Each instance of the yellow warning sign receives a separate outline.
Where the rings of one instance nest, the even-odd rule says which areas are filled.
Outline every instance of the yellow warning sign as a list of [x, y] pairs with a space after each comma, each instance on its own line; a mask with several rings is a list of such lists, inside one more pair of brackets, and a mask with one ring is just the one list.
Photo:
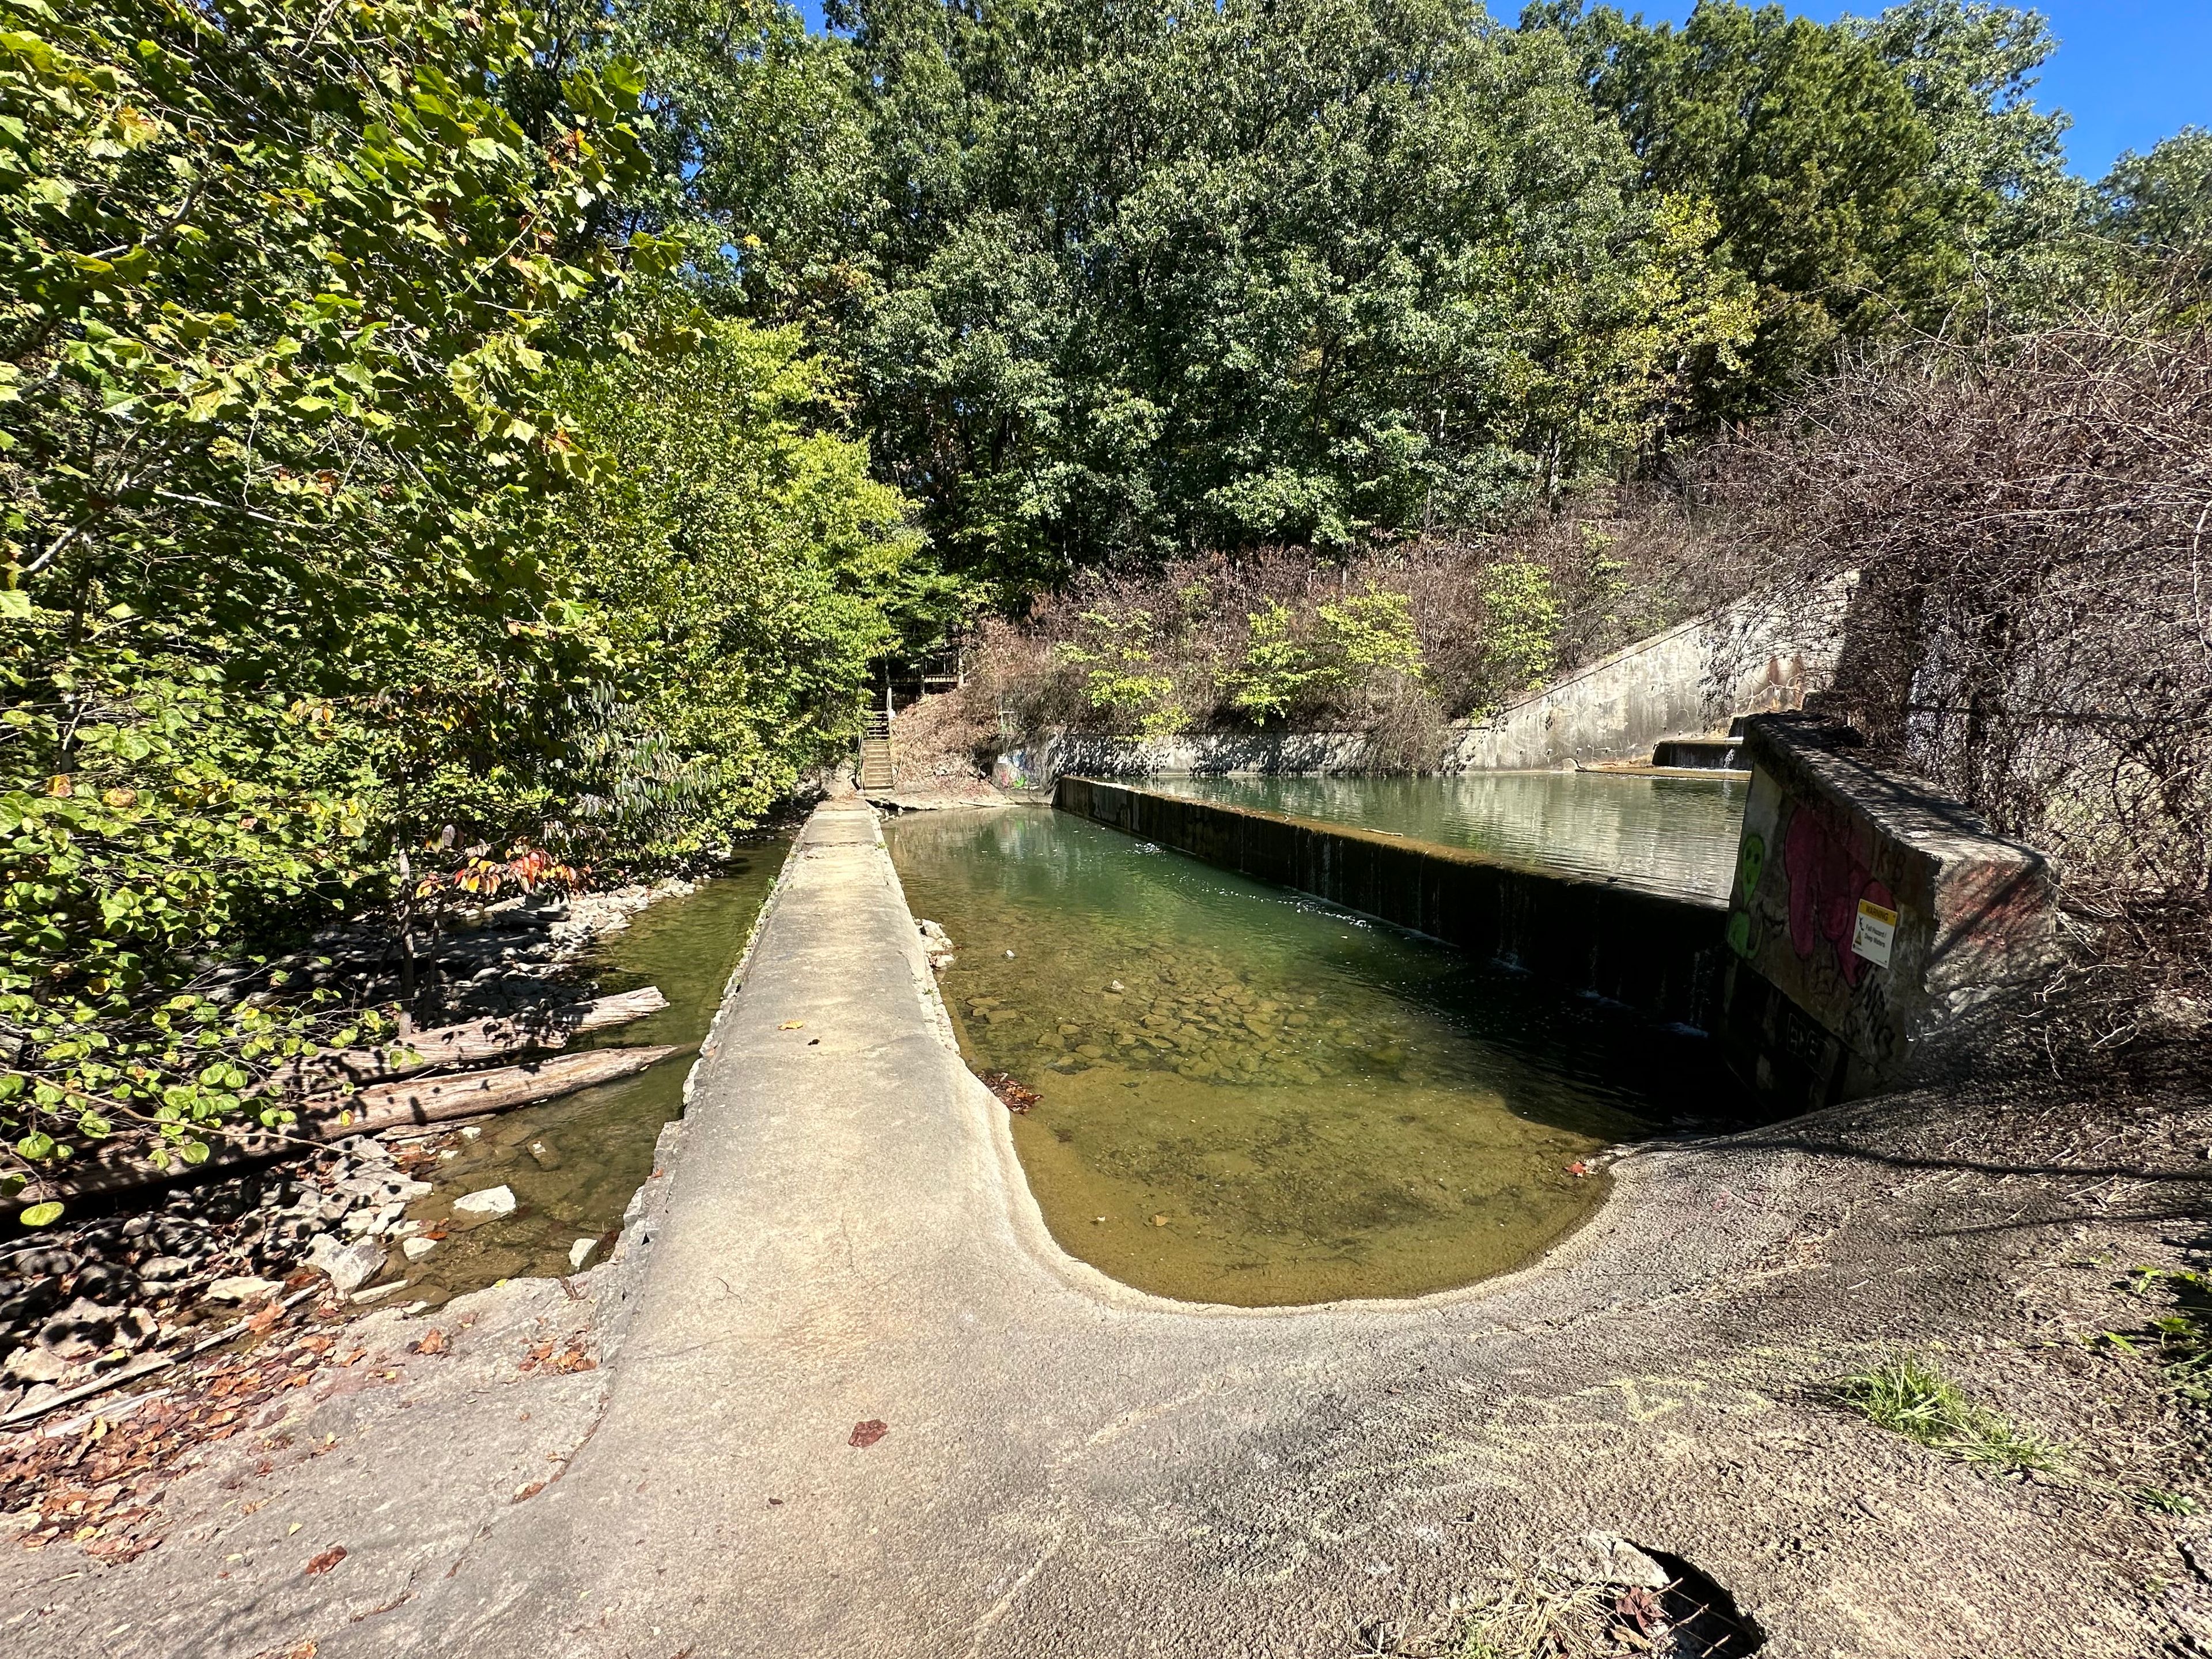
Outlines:
[[1899, 912], [1863, 899], [1859, 902], [1851, 949], [1856, 956], [1876, 965], [1889, 966], [1899, 920]]

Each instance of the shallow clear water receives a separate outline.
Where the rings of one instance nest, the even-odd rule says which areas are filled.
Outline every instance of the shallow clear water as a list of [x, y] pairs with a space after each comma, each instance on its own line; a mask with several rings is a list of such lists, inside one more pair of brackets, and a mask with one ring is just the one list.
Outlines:
[[1606, 1178], [1570, 1167], [1656, 1120], [1724, 1110], [1703, 1041], [1653, 1027], [1608, 1006], [1546, 991], [1492, 965], [1047, 808], [916, 814], [888, 822], [884, 832], [915, 914], [943, 923], [958, 953], [939, 980], [969, 1062], [980, 1073], [1006, 1073], [1041, 1097], [1012, 1126], [1016, 1145], [1048, 1227], [1065, 1248], [1129, 1285], [1178, 1298], [1258, 1305], [1416, 1294], [1470, 1282], [1521, 1263], [1575, 1227], [1603, 1198]]
[[[472, 1135], [456, 1131], [429, 1144], [453, 1155], [422, 1172], [436, 1191], [409, 1208], [408, 1216], [434, 1224], [450, 1217], [455, 1198], [506, 1184], [519, 1200], [514, 1213], [472, 1227], [457, 1226], [421, 1261], [407, 1264], [395, 1246], [391, 1273], [408, 1281], [391, 1300], [440, 1302], [507, 1278], [568, 1273], [570, 1248], [581, 1237], [599, 1240], [598, 1262], [611, 1245], [631, 1196], [651, 1174], [653, 1146], [662, 1126], [682, 1112], [682, 1087], [692, 1060], [688, 1048], [641, 1075], [478, 1121]], [[645, 1020], [586, 1038], [578, 1047], [696, 1044], [704, 1037], [756, 917], [784, 860], [787, 836], [744, 847], [730, 868], [690, 895], [664, 899], [634, 915], [627, 928], [603, 938], [586, 963], [602, 994], [655, 984], [670, 1006]]]
[[1593, 772], [1553, 772], [1410, 778], [1255, 777], [1150, 780], [1141, 787], [1290, 815], [1364, 827], [1576, 873], [1616, 877], [1638, 885], [1726, 899], [1729, 890], [1747, 790], [1741, 779], [1666, 778]]

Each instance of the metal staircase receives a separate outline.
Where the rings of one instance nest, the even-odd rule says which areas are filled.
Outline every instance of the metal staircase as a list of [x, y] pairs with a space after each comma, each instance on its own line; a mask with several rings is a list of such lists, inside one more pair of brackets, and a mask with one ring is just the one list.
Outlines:
[[869, 713], [860, 742], [859, 788], [863, 794], [888, 793], [896, 787], [890, 736], [890, 714], [884, 709], [875, 709]]

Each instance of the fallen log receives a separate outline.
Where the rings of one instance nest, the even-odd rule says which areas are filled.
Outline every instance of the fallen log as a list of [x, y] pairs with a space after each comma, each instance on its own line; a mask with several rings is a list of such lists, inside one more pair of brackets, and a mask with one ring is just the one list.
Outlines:
[[537, 1050], [561, 1050], [576, 1035], [621, 1026], [667, 1008], [667, 1001], [657, 988], [649, 986], [517, 1018], [486, 1018], [400, 1036], [385, 1046], [333, 1051], [286, 1062], [252, 1091], [257, 1095], [271, 1092], [308, 1097], [513, 1056]]
[[673, 1045], [600, 1049], [477, 1073], [375, 1085], [344, 1100], [308, 1103], [295, 1123], [284, 1131], [203, 1129], [212, 1155], [200, 1164], [189, 1167], [173, 1157], [167, 1169], [156, 1165], [139, 1144], [97, 1143], [84, 1158], [60, 1175], [28, 1184], [9, 1201], [22, 1206], [53, 1200], [65, 1202], [179, 1178], [214, 1169], [299, 1152], [306, 1144], [506, 1111], [635, 1074], [680, 1050]]
[[310, 1107], [301, 1121], [317, 1139], [325, 1139], [495, 1113], [555, 1097], [639, 1073], [678, 1050], [673, 1045], [601, 1049], [486, 1071], [371, 1086], [340, 1103]]

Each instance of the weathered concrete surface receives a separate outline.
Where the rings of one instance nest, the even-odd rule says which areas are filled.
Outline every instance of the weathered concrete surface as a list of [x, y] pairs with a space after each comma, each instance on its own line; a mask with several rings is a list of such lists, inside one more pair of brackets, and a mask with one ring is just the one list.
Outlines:
[[1840, 649], [1850, 583], [1835, 580], [1809, 592], [1796, 589], [1754, 594], [1643, 640], [1559, 680], [1484, 721], [1455, 732], [1445, 763], [1447, 770], [1541, 769], [1574, 763], [1649, 760], [1661, 740], [1721, 732], [1737, 716], [1801, 708], [1807, 696], [1829, 684]]
[[1475, 850], [1413, 842], [1388, 832], [1321, 822], [1062, 774], [1055, 787], [1056, 806], [1217, 866], [1296, 890], [1438, 939], [1483, 959], [1508, 962], [1561, 989], [1603, 996], [1662, 1020], [1704, 1029], [1717, 1013], [1723, 966], [1724, 907], [1704, 896], [1665, 890], [1618, 877], [1598, 878], [1516, 865]]
[[1747, 1083], [1795, 1110], [1921, 1079], [1972, 1046], [1975, 1015], [2045, 974], [2057, 955], [2052, 873], [2042, 854], [1996, 834], [1962, 805], [1869, 766], [1850, 751], [1856, 736], [1807, 714], [1757, 716], [1748, 723], [1745, 749], [1753, 766], [1729, 916], [1725, 1039]]
[[1149, 738], [1060, 730], [1000, 754], [994, 766], [993, 781], [1001, 787], [1048, 790], [1062, 774], [1121, 778], [1246, 775], [1331, 775], [1361, 773], [1370, 768], [1370, 744], [1363, 734], [1353, 732], [1191, 732]]
[[[1612, 1204], [1539, 1269], [1419, 1304], [1264, 1312], [1182, 1309], [1117, 1289], [1054, 1250], [1020, 1181], [1001, 1110], [946, 1048], [919, 939], [865, 810], [830, 808], [809, 825], [700, 1070], [674, 1173], [651, 1184], [652, 1245], [604, 1272], [638, 1274], [611, 1357], [579, 1377], [516, 1376], [510, 1351], [536, 1316], [573, 1307], [550, 1285], [396, 1386], [321, 1403], [301, 1431], [334, 1434], [329, 1455], [266, 1469], [263, 1435], [240, 1435], [173, 1494], [170, 1541], [123, 1568], [15, 1552], [1, 1578], [11, 1653], [219, 1659], [301, 1652], [339, 1656], [987, 1656], [1012, 1659], [1220, 1655], [1342, 1658], [1370, 1633], [1413, 1632], [1506, 1565], [1599, 1527], [1695, 1562], [1767, 1627], [1771, 1656], [2139, 1656], [2212, 1618], [2176, 1541], [2200, 1522], [2142, 1515], [2121, 1492], [2196, 1481], [2161, 1429], [2148, 1363], [2086, 1337], [2142, 1321], [2096, 1259], [2174, 1260], [2160, 1239], [2203, 1193], [2202, 1102], [2102, 1106], [2014, 1091], [1997, 1106], [1922, 1101], [1626, 1158]], [[2081, 1447], [2073, 1481], [2011, 1480], [1944, 1460], [1825, 1404], [1819, 1382], [1909, 1335], [1990, 1401]], [[362, 1545], [325, 1578], [301, 1576], [309, 1543]], [[508, 1501], [532, 1462], [558, 1478], [524, 1503]], [[554, 1388], [601, 1389], [589, 1421]], [[626, 1280], [592, 1275], [599, 1301], [621, 1299]], [[872, 1419], [889, 1432], [866, 1449], [848, 1443]]]

